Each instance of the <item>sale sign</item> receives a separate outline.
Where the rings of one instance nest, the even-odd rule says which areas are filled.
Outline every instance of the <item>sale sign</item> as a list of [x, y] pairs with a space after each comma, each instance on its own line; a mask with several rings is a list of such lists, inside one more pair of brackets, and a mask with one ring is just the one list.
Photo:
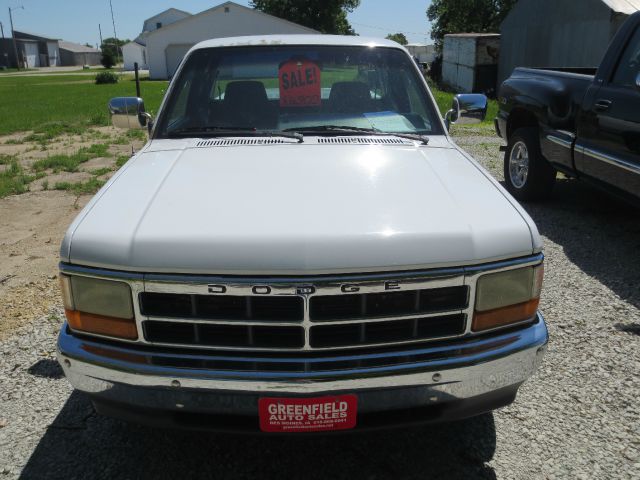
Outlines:
[[317, 64], [309, 60], [303, 59], [292, 59], [280, 65], [278, 74], [279, 78], [280, 107], [300, 107], [319, 106], [321, 103], [321, 71]]
[[265, 432], [310, 432], [344, 430], [356, 427], [357, 407], [357, 397], [353, 395], [334, 396], [311, 398], [259, 398], [259, 409], [260, 429]]

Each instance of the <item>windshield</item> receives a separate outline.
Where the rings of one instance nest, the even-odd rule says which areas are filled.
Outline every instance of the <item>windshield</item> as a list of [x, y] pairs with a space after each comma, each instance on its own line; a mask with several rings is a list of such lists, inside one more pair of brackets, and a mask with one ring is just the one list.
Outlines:
[[190, 55], [171, 89], [170, 97], [159, 121], [157, 136], [163, 138], [182, 135], [201, 136], [209, 132], [231, 134], [244, 131], [260, 132], [307, 131], [322, 135], [337, 135], [349, 128], [374, 131], [426, 135], [443, 133], [440, 121], [417, 70], [410, 57], [399, 49], [343, 46], [306, 46], [215, 47], [197, 50]]

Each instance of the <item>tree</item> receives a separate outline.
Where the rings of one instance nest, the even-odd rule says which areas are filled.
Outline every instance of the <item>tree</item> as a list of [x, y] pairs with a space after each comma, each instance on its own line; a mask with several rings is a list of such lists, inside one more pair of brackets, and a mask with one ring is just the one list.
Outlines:
[[116, 59], [112, 51], [108, 50], [104, 50], [102, 54], [101, 60], [101, 64], [102, 64], [104, 68], [109, 69], [113, 67], [116, 63]]
[[355, 35], [355, 32], [347, 20], [347, 15], [360, 5], [360, 0], [252, 0], [250, 5], [254, 8], [264, 12], [319, 31], [328, 34], [338, 34]]
[[396, 33], [394, 34], [390, 34], [386, 36], [386, 39], [388, 39], [396, 42], [402, 45], [407, 45], [408, 41], [406, 37], [403, 33]]
[[427, 11], [427, 17], [432, 23], [431, 38], [435, 41], [436, 49], [441, 52], [445, 35], [451, 33], [482, 33], [499, 32], [500, 25], [509, 12], [517, 2], [517, 0], [433, 0]]
[[129, 40], [122, 40], [110, 37], [104, 39], [102, 43], [100, 48], [103, 53], [109, 52], [116, 60], [120, 58], [121, 48], [123, 45], [129, 42]]

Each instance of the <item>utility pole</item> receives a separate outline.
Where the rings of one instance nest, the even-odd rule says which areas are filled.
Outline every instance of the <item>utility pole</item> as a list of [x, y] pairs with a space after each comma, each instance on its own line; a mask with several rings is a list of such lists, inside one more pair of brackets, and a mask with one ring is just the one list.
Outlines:
[[0, 29], [2, 36], [3, 39], [5, 39], [4, 31], [2, 22], [0, 22]]
[[12, 35], [14, 51], [16, 59], [16, 61], [17, 69], [20, 70], [20, 60], [18, 56], [18, 52], [14, 29], [13, 25], [12, 14], [12, 10], [21, 9], [25, 9], [23, 8], [25, 7], [22, 6], [18, 7], [14, 7], [13, 9], [9, 6], [9, 11], [10, 23]]
[[103, 39], [102, 37], [101, 26], [102, 25], [98, 24], [99, 29], [100, 45], [100, 50], [102, 50]]
[[117, 60], [119, 59], [120, 55], [120, 51], [118, 43], [118, 39], [117, 35], [115, 22], [112, 4], [112, 0], [109, 0], [110, 7], [112, 19], [115, 43]]

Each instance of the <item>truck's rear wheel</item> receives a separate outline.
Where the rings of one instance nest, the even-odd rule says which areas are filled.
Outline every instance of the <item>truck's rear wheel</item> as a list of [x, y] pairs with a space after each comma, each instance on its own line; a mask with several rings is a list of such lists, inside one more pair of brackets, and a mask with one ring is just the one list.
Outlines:
[[515, 131], [510, 137], [504, 160], [504, 173], [506, 188], [516, 199], [524, 201], [533, 200], [540, 200], [546, 198], [552, 190], [555, 182], [556, 172], [543, 156], [541, 152], [537, 128], [522, 128]]

